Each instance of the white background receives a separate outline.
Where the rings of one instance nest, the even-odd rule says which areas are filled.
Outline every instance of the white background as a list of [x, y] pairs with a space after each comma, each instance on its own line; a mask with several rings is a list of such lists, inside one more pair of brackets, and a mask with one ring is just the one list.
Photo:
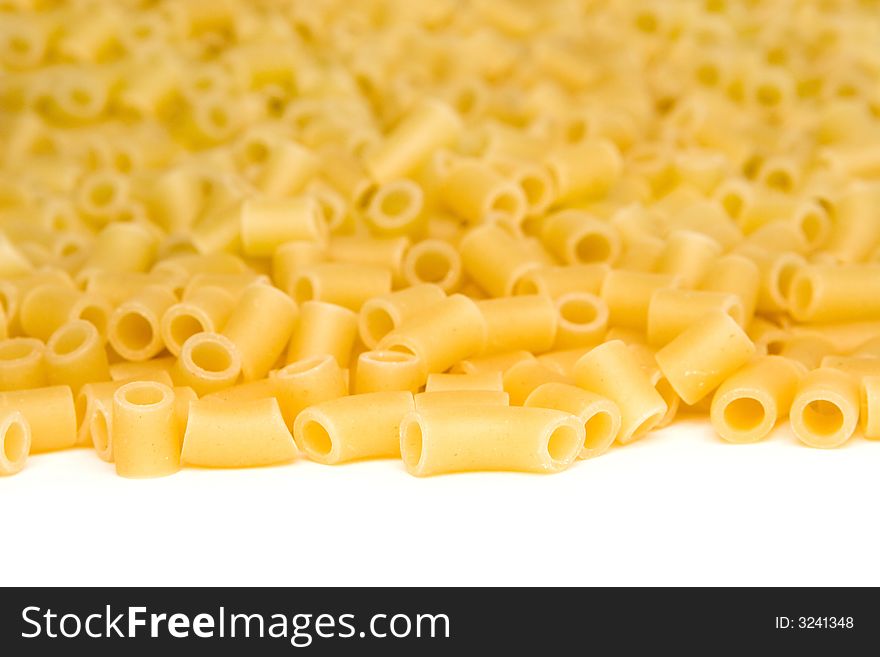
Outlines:
[[880, 444], [856, 437], [840, 450], [822, 451], [801, 446], [783, 426], [765, 443], [745, 446], [724, 444], [703, 420], [683, 421], [558, 475], [468, 474], [419, 479], [409, 476], [398, 461], [366, 462], [330, 467], [302, 461], [283, 467], [228, 471], [190, 470], [159, 480], [127, 480], [114, 476], [113, 468], [85, 449], [33, 456], [22, 474], [0, 479], [0, 582], [4, 585], [808, 585], [880, 585]]

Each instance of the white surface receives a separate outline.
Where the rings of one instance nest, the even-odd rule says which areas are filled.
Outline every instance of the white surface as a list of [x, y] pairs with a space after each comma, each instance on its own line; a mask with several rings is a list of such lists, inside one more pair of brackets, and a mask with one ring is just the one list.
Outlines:
[[801, 446], [781, 427], [768, 442], [747, 446], [724, 445], [704, 422], [680, 423], [558, 475], [472, 474], [419, 479], [408, 476], [398, 462], [386, 461], [327, 467], [302, 461], [285, 467], [228, 471], [188, 470], [164, 479], [133, 481], [121, 479], [88, 449], [32, 457], [24, 473], [0, 480], [2, 584], [7, 585], [730, 585], [880, 585], [880, 521], [880, 445], [855, 437], [843, 448], [826, 452]]

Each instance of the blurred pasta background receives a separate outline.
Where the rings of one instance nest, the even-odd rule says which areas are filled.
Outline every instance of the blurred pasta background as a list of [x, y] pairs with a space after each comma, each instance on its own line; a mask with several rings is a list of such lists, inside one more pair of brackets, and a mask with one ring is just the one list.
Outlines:
[[365, 458], [400, 458], [413, 475], [488, 469], [554, 472], [640, 438], [686, 413], [704, 414], [727, 442], [762, 441], [787, 415], [796, 437], [814, 447], [839, 447], [857, 433], [880, 439], [880, 4], [867, 0], [688, 1], [516, 0], [106, 1], [0, 0], [0, 475], [19, 472], [31, 453], [88, 446], [126, 477], [169, 475], [183, 466], [242, 467], [288, 462], [302, 456], [329, 464]]

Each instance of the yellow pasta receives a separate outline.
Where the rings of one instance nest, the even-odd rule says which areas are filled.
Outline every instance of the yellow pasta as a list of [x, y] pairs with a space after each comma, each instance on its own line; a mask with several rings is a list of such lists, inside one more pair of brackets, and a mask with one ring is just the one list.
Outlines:
[[161, 335], [161, 318], [170, 306], [177, 300], [174, 294], [164, 286], [149, 285], [127, 301], [118, 306], [111, 316], [108, 325], [108, 340], [115, 351], [126, 359], [134, 361], [143, 361], [157, 355], [164, 347]]
[[74, 447], [77, 442], [76, 416], [73, 396], [69, 386], [63, 385], [4, 392], [0, 393], [0, 412], [11, 411], [19, 411], [30, 427], [31, 437], [30, 453], [54, 451]]
[[532, 391], [543, 384], [552, 382], [557, 383], [574, 383], [572, 378], [532, 358], [522, 360], [510, 366], [503, 374], [503, 383], [504, 389], [509, 395], [511, 405], [522, 405]]
[[[707, 418], [726, 442], [761, 441], [786, 413], [801, 440], [827, 447], [845, 442], [859, 415], [868, 438], [876, 438], [876, 378], [880, 378], [880, 120], [875, 86], [877, 16], [862, 3], [800, 2], [738, 10], [719, 0], [682, 4], [481, 2], [253, 3], [238, 1], [121, 4], [0, 0], [0, 411], [17, 468], [25, 426], [36, 452], [92, 443], [99, 457], [111, 463], [123, 424], [121, 474], [142, 476], [175, 472], [192, 403], [188, 453], [191, 465], [225, 467], [286, 463], [298, 455], [293, 430], [316, 409], [345, 409], [342, 428], [311, 429], [316, 461], [400, 455], [414, 474], [461, 469], [560, 470], [579, 454], [588, 457], [672, 423], [680, 409]], [[400, 432], [389, 422], [371, 439], [371, 399], [409, 400], [398, 414], [411, 418]], [[113, 396], [128, 386], [156, 392], [156, 407], [146, 399], [117, 414]], [[571, 432], [544, 411], [568, 413], [585, 437], [570, 456]], [[140, 436], [132, 429], [140, 412], [147, 415]]]
[[716, 311], [705, 316], [658, 351], [655, 356], [658, 366], [672, 387], [685, 403], [695, 404], [715, 389], [729, 376], [748, 362], [755, 353], [755, 346], [744, 331], [727, 313]]
[[479, 356], [463, 360], [453, 366], [450, 371], [453, 373], [463, 373], [467, 374], [481, 372], [504, 372], [514, 365], [524, 360], [535, 360], [535, 358], [530, 352], [523, 350], [487, 356]]
[[374, 348], [385, 335], [402, 325], [408, 318], [432, 307], [446, 297], [443, 290], [435, 284], [425, 283], [367, 300], [361, 308], [358, 319], [359, 335], [362, 341], [370, 348]]
[[414, 409], [412, 392], [404, 391], [358, 394], [310, 406], [300, 413], [294, 425], [294, 436], [297, 444], [311, 460], [326, 464], [334, 464], [365, 458], [387, 458], [400, 456], [400, 424], [403, 417]]
[[503, 391], [502, 373], [497, 371], [468, 374], [446, 373], [433, 373], [428, 375], [425, 387], [425, 392], [434, 392], [450, 390], [488, 390]]
[[403, 283], [403, 261], [411, 240], [406, 236], [396, 237], [368, 237], [357, 235], [352, 236], [342, 235], [333, 237], [327, 245], [326, 254], [327, 259], [334, 262], [376, 266], [388, 268], [392, 274], [392, 281], [395, 288]]
[[300, 412], [308, 406], [344, 396], [348, 393], [348, 385], [343, 371], [335, 359], [327, 355], [306, 358], [289, 364], [270, 373], [270, 380], [283, 417], [288, 428], [292, 433], [294, 421]]
[[392, 130], [385, 139], [367, 154], [364, 159], [365, 167], [376, 182], [383, 183], [406, 176], [414, 171], [438, 148], [451, 142], [460, 130], [460, 120], [454, 110], [440, 102], [423, 102], [411, 110]]
[[241, 209], [241, 237], [243, 252], [250, 256], [271, 256], [278, 247], [288, 242], [303, 241], [322, 243], [327, 239], [327, 227], [323, 220], [317, 202], [310, 197], [293, 197], [295, 198], [248, 200], [244, 202]]
[[180, 458], [182, 463], [194, 466], [211, 468], [256, 467], [292, 461], [298, 456], [298, 450], [287, 427], [276, 399], [270, 398], [235, 402], [212, 399], [199, 400], [191, 403]]
[[819, 368], [807, 374], [799, 383], [790, 411], [790, 422], [792, 430], [797, 438], [810, 447], [833, 448], [844, 444], [856, 430], [859, 418], [860, 400], [858, 384], [848, 374], [829, 368]]
[[585, 212], [576, 210], [564, 210], [546, 217], [543, 221], [541, 231], [541, 239], [551, 253], [563, 262], [570, 265], [604, 263], [614, 263], [620, 255], [622, 247], [620, 239], [613, 225], [602, 221]]
[[791, 284], [789, 305], [793, 317], [799, 321], [806, 322], [856, 321], [880, 318], [880, 306], [878, 300], [878, 291], [880, 291], [880, 265], [863, 265], [858, 264], [837, 266], [823, 265], [811, 265], [800, 269], [795, 273]]
[[880, 186], [875, 182], [854, 184], [836, 205], [835, 221], [826, 250], [837, 259], [846, 263], [863, 261], [872, 250], [880, 241], [880, 226], [876, 220], [876, 208], [880, 200]]
[[880, 439], [880, 376], [869, 376], [862, 379], [860, 391], [860, 407], [861, 427], [865, 438], [872, 440]]
[[568, 467], [580, 453], [584, 443], [584, 428], [579, 419], [571, 414], [551, 409], [488, 405], [454, 408], [425, 408], [406, 415], [400, 423], [400, 451], [407, 470], [415, 476], [426, 476], [453, 472], [499, 470], [545, 473], [557, 472]]
[[175, 413], [175, 392], [164, 384], [153, 382], [132, 382], [122, 386], [114, 393], [112, 411], [112, 451], [117, 475], [134, 478], [166, 476], [177, 472], [180, 466], [180, 456], [182, 428]]
[[435, 284], [447, 293], [452, 293], [460, 287], [463, 275], [461, 257], [459, 253], [451, 244], [439, 239], [425, 239], [412, 246], [407, 252], [402, 264], [402, 278], [409, 285], [414, 287], [423, 284]]
[[420, 225], [425, 203], [423, 190], [419, 185], [410, 180], [403, 179], [388, 182], [380, 185], [371, 198], [365, 212], [365, 219], [371, 229], [375, 234], [384, 236], [401, 235], [414, 232]]
[[106, 352], [96, 328], [89, 322], [82, 320], [75, 320], [60, 327], [47, 342], [44, 359], [49, 385], [69, 385], [75, 396], [84, 384], [97, 381], [104, 381], [110, 379], [109, 365]]
[[743, 323], [747, 322], [754, 316], [760, 285], [760, 272], [756, 264], [745, 256], [734, 254], [728, 254], [715, 260], [708, 267], [704, 278], [699, 289], [710, 292], [718, 292], [734, 294], [738, 297], [743, 309]]
[[473, 229], [462, 238], [459, 248], [465, 273], [483, 290], [493, 296], [499, 297], [512, 295], [520, 281], [530, 270], [538, 268], [544, 264], [532, 251], [525, 240], [518, 239], [498, 225], [490, 223]]
[[560, 149], [548, 156], [547, 165], [553, 178], [556, 190], [557, 201], [570, 201], [585, 197], [595, 197], [606, 191], [620, 176], [623, 164], [620, 152], [612, 142], [602, 139], [586, 140], [579, 144]]
[[767, 356], [756, 360], [741, 369], [723, 383], [714, 394], [710, 415], [712, 424], [717, 433], [725, 440], [732, 443], [748, 443], [757, 442], [766, 438], [776, 425], [777, 421], [786, 417], [791, 406], [799, 381], [806, 372], [805, 368], [795, 361], [779, 356]]
[[436, 408], [448, 408], [452, 409], [464, 406], [477, 406], [488, 405], [509, 406], [510, 401], [508, 392], [500, 390], [435, 390], [428, 392], [421, 392], [414, 395], [415, 409], [418, 410]]
[[28, 338], [18, 337], [0, 341], [0, 391], [43, 387], [48, 385], [48, 376], [45, 363], [45, 346], [41, 341], [35, 338]]
[[578, 456], [582, 459], [594, 458], [606, 452], [611, 446], [619, 432], [621, 421], [621, 414], [615, 403], [603, 397], [588, 392], [576, 386], [553, 382], [543, 384], [531, 392], [524, 402], [523, 406], [555, 409], [570, 413], [578, 418], [584, 424], [585, 436], [584, 443]]
[[644, 436], [662, 420], [669, 409], [663, 398], [657, 391], [635, 356], [622, 341], [614, 340], [594, 348], [575, 363], [574, 380], [583, 389], [609, 399], [618, 405], [621, 416], [621, 425], [615, 440], [621, 444], [627, 444]]
[[609, 313], [609, 325], [646, 331], [650, 301], [657, 290], [680, 287], [680, 280], [674, 275], [620, 270], [613, 270], [605, 277], [601, 290], [601, 297], [607, 305]]
[[206, 285], [196, 288], [181, 301], [170, 306], [162, 316], [160, 328], [163, 341], [165, 346], [171, 354], [178, 356], [184, 342], [194, 334], [202, 332], [217, 332], [222, 330], [234, 306], [235, 298], [223, 287]]
[[583, 292], [598, 295], [601, 290], [603, 281], [610, 271], [610, 267], [604, 263], [594, 263], [596, 264], [541, 267], [530, 271], [520, 278], [515, 290], [515, 294], [541, 294], [555, 299], [569, 292]]
[[[294, 329], [298, 313], [297, 305], [291, 298], [279, 290], [268, 285], [254, 284], [246, 288], [230, 315], [222, 332], [223, 336], [234, 345], [244, 380], [263, 379], [283, 352]], [[226, 366], [223, 371], [231, 372]]]
[[555, 340], [553, 346], [555, 350], [564, 350], [595, 345], [600, 342], [607, 329], [609, 318], [609, 309], [602, 299], [593, 294], [582, 292], [570, 292], [556, 298], [556, 310], [558, 314], [558, 322]]
[[115, 362], [110, 365], [110, 376], [113, 381], [120, 381], [130, 379], [146, 379], [163, 381], [166, 376], [170, 376], [169, 372], [173, 369], [175, 358], [171, 356], [152, 359], [148, 361], [139, 361], [129, 362], [123, 361]]
[[487, 342], [487, 327], [481, 312], [474, 302], [459, 293], [444, 299], [430, 308], [412, 315], [398, 327], [388, 333], [378, 342], [377, 349], [401, 351], [415, 355], [422, 360], [428, 373], [445, 371], [457, 362], [483, 352]]
[[273, 252], [271, 265], [272, 281], [276, 286], [290, 294], [295, 277], [298, 271], [302, 268], [325, 261], [327, 248], [325, 244], [306, 241], [293, 241], [281, 245]]
[[718, 311], [726, 313], [740, 325], [744, 324], [745, 314], [738, 297], [727, 293], [676, 289], [658, 289], [652, 296], [649, 304], [646, 336], [650, 345], [661, 348], [707, 314]]
[[293, 362], [317, 355], [332, 355], [341, 366], [347, 366], [349, 362], [358, 331], [358, 315], [351, 310], [338, 305], [317, 301], [307, 301], [300, 306], [299, 320], [291, 338], [287, 353], [287, 363]]
[[202, 332], [193, 335], [185, 341], [171, 371], [172, 378], [176, 384], [192, 387], [200, 396], [229, 387], [237, 381], [242, 371], [242, 358], [236, 345], [228, 338], [221, 334]]
[[24, 468], [31, 449], [31, 436], [30, 425], [22, 413], [12, 409], [5, 409], [0, 412], [0, 476], [4, 476], [16, 474]]
[[294, 277], [292, 284], [292, 294], [297, 303], [301, 304], [307, 301], [322, 301], [346, 307], [357, 312], [369, 298], [391, 293], [391, 271], [385, 267], [374, 265], [364, 265], [344, 263], [321, 263], [301, 269]]
[[483, 317], [487, 331], [486, 346], [480, 355], [490, 355], [512, 351], [523, 350], [538, 353], [547, 351], [553, 346], [557, 331], [557, 312], [550, 298], [538, 295], [523, 295], [514, 297], [482, 300], [475, 302]]
[[525, 217], [527, 204], [525, 196], [519, 187], [507, 180], [485, 162], [477, 161], [464, 161], [453, 164], [443, 180], [439, 194], [446, 206], [457, 216], [468, 223], [499, 222], [511, 226], [517, 226]]
[[687, 230], [678, 230], [672, 232], [667, 238], [664, 250], [661, 254], [655, 268], [659, 273], [676, 275], [684, 288], [695, 288], [703, 280], [712, 264], [722, 254], [722, 248], [715, 240], [701, 233]]
[[427, 377], [426, 367], [422, 360], [416, 355], [398, 351], [367, 351], [360, 354], [356, 363], [353, 391], [358, 394], [387, 391], [404, 390], [416, 393], [425, 382]]

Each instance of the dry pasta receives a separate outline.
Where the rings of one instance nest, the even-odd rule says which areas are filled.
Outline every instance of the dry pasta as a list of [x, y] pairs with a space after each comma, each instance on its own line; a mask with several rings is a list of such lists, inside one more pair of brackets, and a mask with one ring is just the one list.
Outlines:
[[723, 441], [762, 441], [785, 415], [801, 442], [822, 448], [844, 444], [860, 424], [867, 439], [880, 437], [880, 221], [880, 99], [872, 82], [880, 17], [864, 3], [752, 3], [746, 11], [716, 1], [644, 7], [642, 3], [376, 0], [367, 3], [159, 2], [98, 3], [17, 1], [3, 4], [0, 53], [0, 473], [18, 472], [29, 454], [88, 444], [122, 476], [159, 476], [187, 466], [231, 467], [289, 463], [300, 453], [326, 464], [371, 457], [401, 458], [412, 474], [489, 469], [556, 471], [673, 423], [680, 409], [707, 418]]

